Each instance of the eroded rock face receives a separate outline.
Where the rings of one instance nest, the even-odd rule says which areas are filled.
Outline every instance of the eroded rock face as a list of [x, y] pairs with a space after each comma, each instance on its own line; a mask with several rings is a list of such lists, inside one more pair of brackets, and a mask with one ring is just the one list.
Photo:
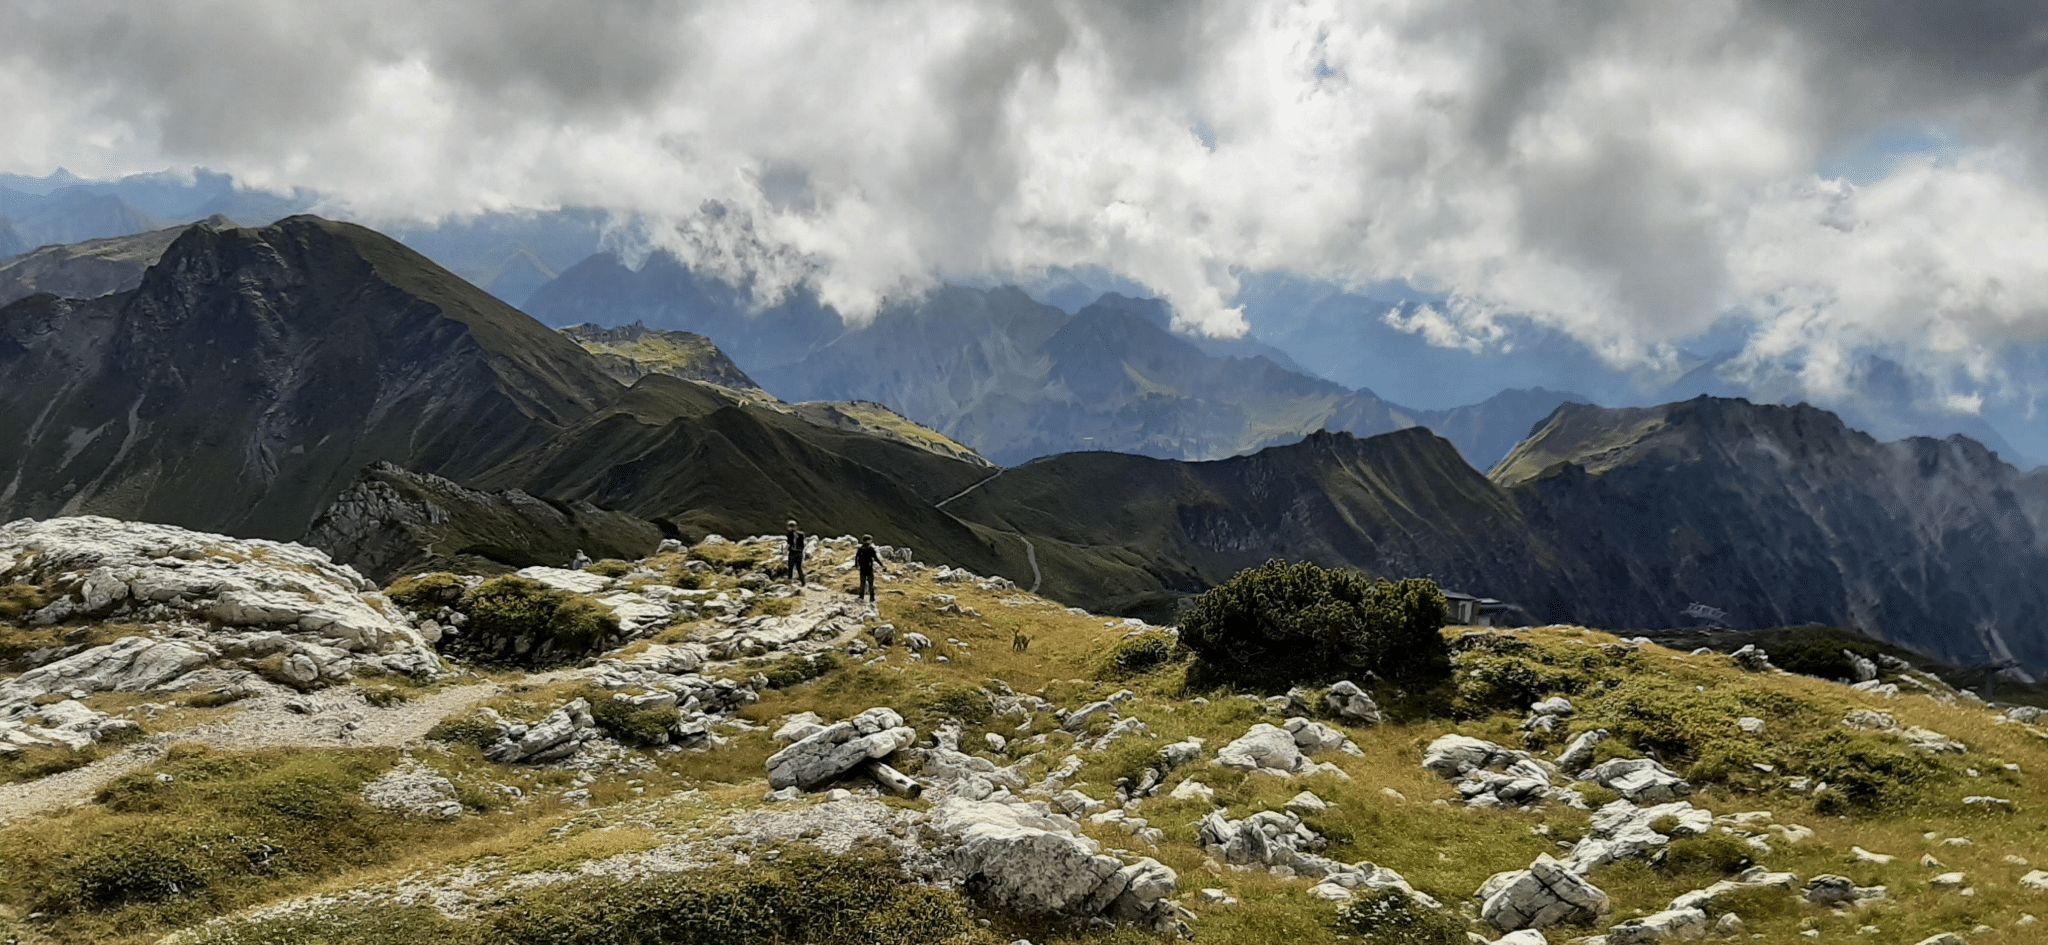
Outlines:
[[807, 790], [820, 786], [866, 762], [881, 759], [910, 746], [916, 739], [916, 731], [904, 725], [901, 715], [889, 708], [872, 708], [852, 718], [825, 727], [797, 741], [767, 759], [767, 770], [772, 788], [796, 787]]
[[83, 516], [44, 520], [21, 520], [0, 526], [0, 573], [11, 582], [34, 584], [60, 599], [29, 616], [30, 622], [47, 624], [74, 618], [129, 619], [145, 622], [180, 618], [232, 627], [272, 629], [314, 636], [351, 652], [375, 653], [426, 646], [405, 615], [352, 568], [334, 564], [325, 553], [296, 544], [231, 538], [162, 525]]
[[579, 697], [530, 726], [504, 722], [490, 709], [481, 710], [487, 719], [499, 725], [499, 739], [484, 750], [486, 757], [499, 763], [543, 763], [560, 760], [575, 754], [584, 743], [598, 736], [588, 701]]
[[1548, 855], [1542, 855], [1527, 869], [1497, 875], [1481, 888], [1482, 918], [1503, 932], [1546, 928], [1565, 923], [1583, 924], [1592, 922], [1610, 909], [1609, 896]]
[[991, 908], [1023, 916], [1101, 918], [1163, 927], [1174, 920], [1169, 898], [1178, 886], [1175, 871], [1147, 857], [1128, 863], [1102, 852], [1099, 843], [1081, 834], [1073, 820], [1025, 804], [951, 797], [934, 806], [929, 817], [933, 827], [952, 841], [946, 853], [947, 868], [968, 893]]

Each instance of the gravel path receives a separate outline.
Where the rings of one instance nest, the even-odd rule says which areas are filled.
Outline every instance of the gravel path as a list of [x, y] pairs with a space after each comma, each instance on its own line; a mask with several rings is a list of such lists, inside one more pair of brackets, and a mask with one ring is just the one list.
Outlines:
[[26, 783], [0, 785], [0, 823], [82, 804], [104, 785], [161, 757], [172, 743], [195, 743], [234, 750], [292, 747], [395, 747], [419, 740], [439, 721], [461, 712], [503, 691], [496, 683], [478, 683], [437, 690], [385, 708], [370, 706], [355, 689], [332, 690], [303, 696], [270, 695], [249, 699], [232, 716], [187, 730], [158, 734], [85, 766]]

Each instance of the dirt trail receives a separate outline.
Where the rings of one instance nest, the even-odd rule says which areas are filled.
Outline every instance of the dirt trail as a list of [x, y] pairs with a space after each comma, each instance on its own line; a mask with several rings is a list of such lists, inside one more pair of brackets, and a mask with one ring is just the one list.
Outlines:
[[30, 782], [0, 786], [0, 823], [82, 804], [106, 784], [161, 757], [172, 743], [195, 743], [233, 750], [303, 747], [396, 747], [419, 740], [437, 723], [503, 691], [496, 683], [475, 683], [433, 691], [385, 708], [368, 705], [354, 689], [333, 690], [304, 696], [272, 695], [248, 700], [234, 715], [186, 730], [155, 735], [91, 764]]

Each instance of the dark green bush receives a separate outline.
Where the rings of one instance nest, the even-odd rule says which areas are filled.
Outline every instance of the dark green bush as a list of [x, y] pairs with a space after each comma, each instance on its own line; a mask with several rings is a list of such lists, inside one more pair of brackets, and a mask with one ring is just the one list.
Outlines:
[[1147, 631], [1122, 639], [1112, 647], [1107, 658], [1107, 676], [1132, 676], [1147, 673], [1173, 660], [1179, 643], [1172, 634], [1161, 631]]
[[469, 619], [458, 633], [443, 637], [442, 646], [452, 652], [480, 661], [538, 668], [574, 662], [615, 646], [622, 640], [619, 624], [608, 608], [589, 598], [563, 591], [531, 579], [510, 575], [490, 579], [463, 597], [459, 606]]
[[459, 576], [446, 572], [434, 572], [397, 578], [386, 590], [386, 594], [392, 601], [409, 610], [417, 612], [429, 612], [458, 605], [468, 589]]
[[1943, 774], [1943, 765], [1923, 753], [1887, 736], [1847, 732], [1831, 732], [1803, 749], [1803, 773], [1830, 787], [1815, 800], [1822, 813], [1847, 813], [1900, 807], [1916, 798], [1927, 785]]
[[1390, 682], [1429, 682], [1448, 675], [1450, 654], [1440, 632], [1448, 613], [1446, 600], [1433, 581], [1412, 579], [1396, 583], [1370, 579], [1356, 572], [1275, 560], [1241, 573], [1195, 598], [1183, 615], [1180, 641], [1198, 658], [1202, 672], [1216, 681], [1273, 687], [1373, 674]]
[[779, 689], [797, 685], [826, 675], [837, 669], [841, 664], [837, 655], [831, 652], [822, 652], [814, 655], [786, 657], [764, 668], [761, 673], [767, 679], [769, 688]]
[[680, 714], [675, 707], [636, 707], [614, 698], [610, 692], [594, 689], [583, 694], [590, 704], [593, 723], [608, 736], [624, 744], [646, 747], [667, 744], [671, 731], [680, 720]]
[[924, 703], [925, 712], [935, 721], [956, 720], [968, 725], [983, 725], [993, 717], [993, 705], [988, 693], [976, 687], [961, 686], [942, 690]]
[[1341, 929], [1359, 935], [1368, 945], [1468, 945], [1468, 923], [1452, 911], [1429, 909], [1398, 889], [1362, 890], [1357, 897], [1338, 911], [1336, 922]]
[[488, 747], [497, 740], [497, 728], [480, 715], [474, 714], [448, 718], [436, 723], [427, 733], [427, 739], [450, 744], [468, 745], [480, 748]]
[[768, 945], [801, 942], [811, 945], [924, 945], [930, 943], [985, 945], [999, 941], [979, 926], [958, 896], [908, 880], [898, 862], [879, 852], [858, 852], [836, 856], [805, 848], [791, 850], [775, 860], [756, 859], [752, 864], [673, 875], [642, 882], [582, 883], [520, 895], [484, 919], [472, 939], [480, 945], [545, 942], [554, 945]]
[[1696, 876], [1712, 879], [1733, 875], [1752, 865], [1754, 852], [1745, 841], [1730, 834], [1714, 831], [1703, 835], [1673, 840], [1664, 850], [1658, 865], [1661, 872], [1675, 876]]

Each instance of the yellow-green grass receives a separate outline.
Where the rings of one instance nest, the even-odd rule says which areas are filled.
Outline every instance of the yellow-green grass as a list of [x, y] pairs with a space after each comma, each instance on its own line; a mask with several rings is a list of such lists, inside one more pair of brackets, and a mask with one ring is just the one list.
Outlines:
[[[1109, 824], [1084, 827], [1107, 847], [1155, 857], [1175, 869], [1203, 943], [1339, 942], [1333, 906], [1307, 896], [1308, 881], [1215, 866], [1196, 844], [1195, 826], [1209, 806], [1166, 796], [1182, 780], [1201, 779], [1232, 818], [1281, 807], [1299, 790], [1313, 790], [1333, 807], [1309, 820], [1338, 860], [1368, 860], [1398, 871], [1418, 888], [1461, 910], [1488, 876], [1564, 849], [1586, 830], [1587, 815], [1556, 803], [1529, 810], [1468, 810], [1450, 784], [1419, 767], [1425, 745], [1453, 730], [1519, 747], [1527, 700], [1568, 693], [1580, 714], [1540, 749], [1550, 753], [1571, 733], [1598, 724], [1618, 733], [1602, 755], [1631, 757], [1649, 748], [1700, 783], [1694, 803], [1721, 814], [1769, 810], [1777, 823], [1809, 827], [1815, 835], [1796, 845], [1767, 833], [1772, 849], [1756, 862], [1805, 877], [1832, 872], [1891, 887], [1891, 902], [1843, 914], [1805, 904], [1794, 894], [1750, 895], [1740, 914], [1761, 941], [1797, 941], [1809, 927], [1844, 940], [1865, 924], [1882, 930], [1872, 941], [1909, 941], [1988, 924], [1971, 945], [2016, 945], [2038, 939], [2014, 920], [2048, 908], [2048, 895], [2020, 887], [2019, 876], [2048, 862], [2015, 866], [2006, 856], [2048, 861], [2048, 789], [2034, 775], [2048, 768], [2048, 743], [2026, 726], [1994, 723], [1991, 710], [1911, 695], [1891, 700], [1805, 677], [1745, 673], [1724, 656], [1692, 656], [1575, 628], [1543, 628], [1509, 634], [1505, 643], [1462, 643], [1460, 685], [1408, 696], [1390, 724], [1345, 728], [1363, 755], [1324, 754], [1348, 776], [1289, 779], [1233, 772], [1199, 761], [1178, 771], [1134, 812], [1166, 834], [1157, 849]], [[1213, 752], [1257, 722], [1282, 720], [1254, 695], [1189, 691], [1182, 658], [1136, 674], [1108, 664], [1128, 628], [1011, 591], [990, 591], [897, 570], [882, 585], [881, 618], [896, 625], [898, 640], [873, 667], [846, 657], [822, 675], [772, 688], [741, 716], [759, 725], [712, 751], [651, 751], [652, 770], [602, 776], [590, 786], [593, 808], [585, 812], [552, 799], [570, 785], [568, 772], [490, 765], [472, 745], [420, 751], [420, 756], [472, 783], [510, 783], [542, 799], [446, 824], [405, 821], [401, 835], [373, 815], [359, 829], [391, 841], [302, 876], [247, 876], [198, 905], [133, 907], [88, 917], [84, 930], [60, 941], [141, 941], [148, 932], [282, 896], [392, 882], [407, 873], [482, 864], [505, 871], [554, 870], [714, 831], [727, 813], [760, 805], [773, 723], [797, 711], [839, 719], [876, 706], [894, 706], [924, 733], [950, 719], [964, 723], [963, 747], [982, 752], [984, 731], [1010, 739], [1003, 763], [1031, 753], [1033, 735], [1045, 734], [1035, 775], [1073, 751], [1085, 762], [1073, 786], [1099, 799], [1112, 798], [1118, 777], [1135, 777], [1167, 742], [1201, 736]], [[1855, 804], [1819, 801], [1745, 768], [1763, 762], [1793, 774], [1826, 762], [1833, 748], [1897, 746], [1886, 734], [1844, 734], [1843, 714], [1870, 707], [1965, 741], [1970, 753], [1933, 759], [1918, 782]], [[1047, 712], [1026, 721], [990, 717], [978, 689], [997, 680], [1070, 709], [1130, 688], [1122, 714], [1144, 720], [1152, 737], [1131, 736], [1098, 751], [1081, 743]], [[1719, 878], [1713, 865], [1678, 871], [1632, 862], [1599, 869], [1590, 878], [1614, 897], [1616, 910], [1601, 926], [1551, 937], [1591, 934]], [[107, 818], [135, 816], [99, 806], [0, 832], [0, 844], [52, 848]], [[490, 703], [514, 718], [535, 719], [584, 691], [575, 682], [527, 685]], [[396, 911], [398, 929], [334, 935], [329, 941], [444, 941], [473, 933]], [[1044, 942], [1155, 942], [1135, 930], [1019, 927], [999, 921], [996, 928]], [[1926, 852], [1969, 877], [1974, 896], [1932, 889], [1918, 860]], [[2009, 814], [1966, 808], [1960, 800], [1975, 793], [2011, 799], [2019, 809]], [[0, 858], [10, 909], [28, 908], [14, 864]], [[1207, 905], [1195, 891], [1213, 885], [1240, 899], [1236, 906]], [[926, 598], [949, 593], [979, 615], [945, 613]], [[1740, 714], [1765, 718], [1767, 735], [1747, 736], [1734, 726]], [[901, 636], [916, 631], [936, 645], [914, 661]], [[1855, 862], [1852, 845], [1898, 857], [1884, 866]], [[220, 789], [236, 796], [262, 780], [255, 771]], [[844, 556], [835, 549], [813, 563], [822, 575]], [[1033, 641], [1025, 653], [1010, 646], [1020, 632]], [[1970, 837], [1971, 846], [1944, 846], [1946, 837]]]

